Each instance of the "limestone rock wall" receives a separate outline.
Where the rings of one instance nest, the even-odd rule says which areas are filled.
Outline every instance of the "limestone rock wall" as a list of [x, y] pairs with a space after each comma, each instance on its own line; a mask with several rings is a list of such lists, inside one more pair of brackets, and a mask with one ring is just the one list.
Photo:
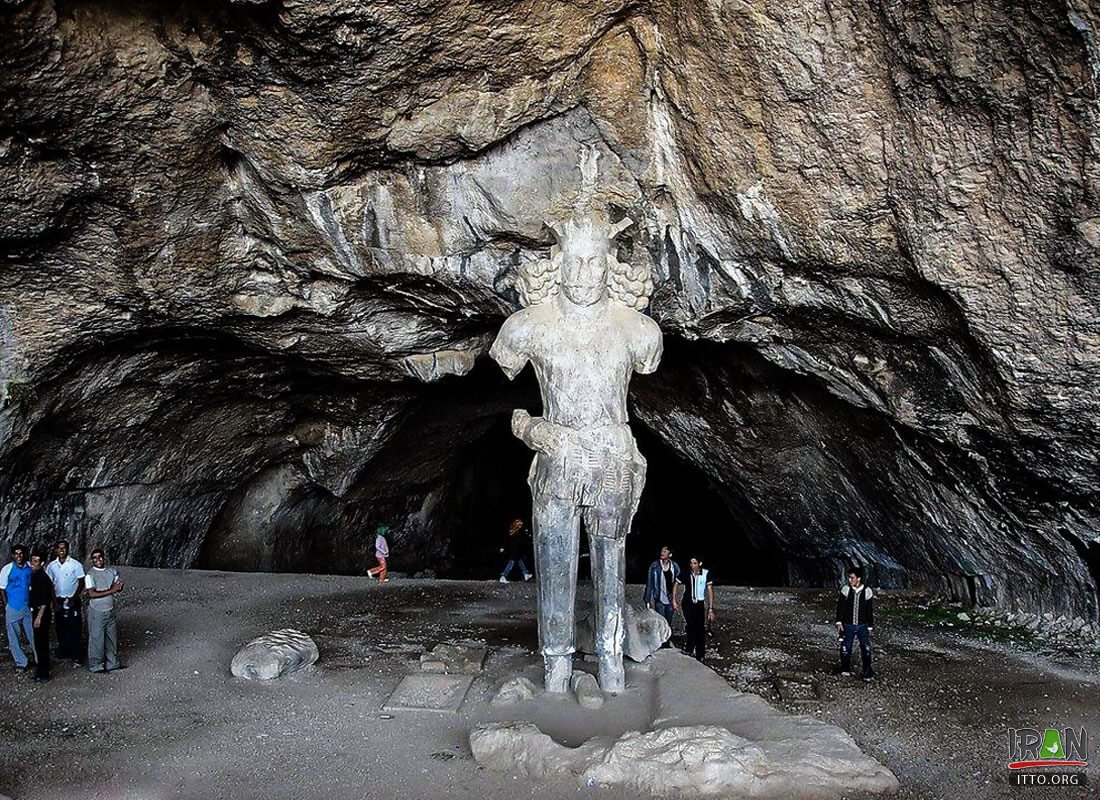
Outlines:
[[753, 536], [782, 543], [793, 583], [832, 581], [845, 558], [868, 562], [879, 582], [953, 592], [965, 598], [1097, 616], [1100, 451], [1100, 12], [1085, 0], [1043, 2], [843, 0], [565, 3], [489, 0], [450, 3], [268, 0], [219, 4], [9, 1], [0, 7], [0, 534], [7, 538], [74, 537], [109, 544], [119, 561], [302, 569], [346, 546], [367, 553], [370, 525], [389, 521], [410, 565], [446, 565], [455, 453], [528, 395], [474, 361], [515, 303], [515, 266], [545, 253], [551, 241], [541, 222], [576, 193], [580, 150], [599, 150], [601, 199], [638, 222], [620, 257], [650, 260], [659, 285], [651, 310], [671, 343], [660, 373], [635, 383], [635, 417], [704, 471]]

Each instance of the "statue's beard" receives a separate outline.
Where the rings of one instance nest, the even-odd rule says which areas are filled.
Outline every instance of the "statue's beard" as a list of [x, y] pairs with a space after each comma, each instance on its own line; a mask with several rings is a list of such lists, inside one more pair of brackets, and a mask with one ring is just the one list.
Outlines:
[[574, 305], [586, 307], [597, 304], [604, 297], [604, 289], [598, 286], [594, 287], [586, 286], [571, 287], [562, 285], [561, 290], [567, 300]]

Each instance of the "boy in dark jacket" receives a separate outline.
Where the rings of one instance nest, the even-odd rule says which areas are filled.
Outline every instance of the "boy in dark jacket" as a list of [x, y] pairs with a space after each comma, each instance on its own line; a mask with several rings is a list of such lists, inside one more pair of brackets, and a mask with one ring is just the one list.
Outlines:
[[862, 678], [867, 681], [873, 678], [871, 643], [870, 633], [873, 629], [873, 591], [863, 584], [862, 568], [852, 567], [847, 574], [847, 585], [841, 588], [837, 602], [835, 620], [838, 635], [841, 639], [841, 675], [850, 676], [853, 640], [858, 637], [862, 660]]
[[33, 571], [31, 579], [29, 602], [33, 617], [33, 641], [36, 663], [35, 680], [39, 682], [50, 681], [50, 665], [49, 638], [52, 610], [54, 602], [54, 587], [44, 568], [45, 564], [45, 553], [36, 549], [32, 555], [29, 563]]

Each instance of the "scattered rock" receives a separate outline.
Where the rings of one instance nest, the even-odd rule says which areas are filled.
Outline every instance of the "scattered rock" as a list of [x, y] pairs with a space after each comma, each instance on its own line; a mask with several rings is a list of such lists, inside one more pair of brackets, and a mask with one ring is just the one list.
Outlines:
[[[1062, 615], [1056, 617], [1050, 612], [1040, 615], [1036, 613], [1005, 611], [989, 607], [981, 607], [972, 609], [970, 616], [985, 627], [1000, 627], [1024, 631], [1038, 641], [1054, 642], [1087, 651], [1100, 652], [1100, 630], [1095, 623], [1079, 616], [1069, 617]], [[958, 618], [963, 620], [963, 614], [959, 613]]]
[[[625, 657], [640, 663], [648, 658], [662, 646], [671, 636], [671, 628], [665, 618], [653, 610], [641, 605], [626, 603], [624, 607], [624, 640], [623, 651]], [[591, 654], [595, 652], [594, 627], [594, 610], [590, 607], [578, 611], [576, 627], [576, 646], [579, 653]]]
[[316, 662], [319, 657], [319, 651], [313, 639], [305, 633], [292, 629], [282, 629], [265, 634], [249, 642], [236, 653], [231, 662], [231, 671], [234, 676], [252, 680], [269, 680], [281, 677]]
[[595, 677], [588, 672], [575, 672], [571, 679], [571, 687], [578, 702], [582, 707], [590, 709], [598, 709], [604, 706], [604, 697]]
[[442, 643], [435, 646], [432, 651], [421, 654], [420, 659], [421, 670], [430, 673], [445, 673], [452, 674], [467, 673], [480, 673], [487, 653], [486, 648], [475, 648], [446, 643]]
[[504, 681], [490, 702], [493, 706], [508, 705], [528, 701], [539, 695], [541, 691], [530, 679], [520, 676], [515, 676]]
[[777, 675], [774, 680], [775, 689], [779, 697], [784, 703], [795, 704], [809, 703], [818, 701], [822, 698], [823, 693], [820, 681], [815, 675], [807, 674], [784, 672]]
[[789, 654], [779, 649], [768, 647], [758, 647], [747, 650], [743, 653], [742, 657], [745, 661], [756, 664], [768, 665], [774, 668], [784, 665], [792, 660]]

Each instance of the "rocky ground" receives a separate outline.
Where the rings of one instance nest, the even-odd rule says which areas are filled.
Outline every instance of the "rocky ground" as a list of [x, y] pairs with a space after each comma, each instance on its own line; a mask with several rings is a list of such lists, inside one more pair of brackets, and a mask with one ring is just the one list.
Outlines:
[[[465, 735], [496, 688], [488, 677], [477, 679], [459, 714], [386, 713], [379, 706], [421, 652], [442, 641], [482, 642], [490, 648], [487, 674], [529, 655], [535, 646], [534, 585], [395, 579], [381, 587], [363, 578], [124, 569], [128, 584], [120, 618], [124, 671], [100, 677], [63, 663], [44, 687], [9, 669], [0, 678], [0, 731], [0, 792], [19, 800], [210, 798], [332, 798], [396, 797], [561, 798], [592, 794], [615, 800], [626, 794], [561, 782], [535, 783], [480, 769], [471, 759]], [[830, 598], [821, 592], [719, 587], [719, 617], [707, 662], [735, 686], [760, 693], [787, 710], [816, 716], [846, 728], [864, 750], [891, 768], [902, 783], [900, 798], [1005, 798], [1017, 790], [1007, 785], [1007, 727], [1083, 727], [1100, 739], [1097, 656], [1004, 637], [997, 631], [926, 613], [910, 598], [881, 596], [876, 634], [877, 680], [869, 684], [832, 674], [836, 652], [829, 622]], [[261, 632], [290, 625], [312, 633], [322, 652], [318, 664], [270, 685], [232, 679], [227, 664], [238, 646]], [[1090, 789], [1027, 789], [1028, 797], [1092, 797], [1099, 778], [1092, 766]]]

